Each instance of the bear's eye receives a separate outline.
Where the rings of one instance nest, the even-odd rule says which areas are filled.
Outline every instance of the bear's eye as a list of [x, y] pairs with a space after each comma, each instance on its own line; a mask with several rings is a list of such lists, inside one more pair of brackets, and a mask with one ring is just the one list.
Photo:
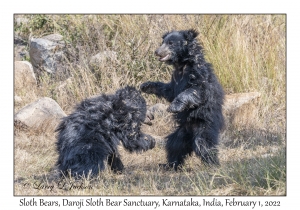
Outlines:
[[169, 41], [168, 43], [169, 45], [173, 45], [173, 41]]

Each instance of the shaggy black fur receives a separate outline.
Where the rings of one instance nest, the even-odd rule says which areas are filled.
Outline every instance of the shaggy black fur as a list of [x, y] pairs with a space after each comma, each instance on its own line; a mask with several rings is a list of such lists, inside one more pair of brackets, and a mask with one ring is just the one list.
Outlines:
[[167, 100], [171, 103], [167, 110], [172, 113], [176, 113], [175, 118], [179, 125], [175, 132], [168, 136], [166, 147], [168, 164], [163, 165], [168, 168], [173, 166], [177, 171], [177, 167], [183, 164], [187, 155], [191, 155], [193, 151], [200, 157], [205, 164], [214, 164], [219, 165], [218, 152], [217, 148], [219, 133], [223, 126], [224, 122], [222, 111], [222, 107], [224, 94], [222, 88], [213, 72], [212, 66], [205, 61], [202, 47], [197, 43], [196, 36], [199, 34], [194, 30], [188, 30], [184, 31], [175, 31], [167, 33], [163, 37], [163, 43], [154, 53], [163, 61], [174, 66], [174, 71], [172, 77], [171, 82], [166, 84], [161, 82], [146, 82], [141, 85], [141, 90], [146, 93], [150, 94], [154, 94]]
[[59, 154], [57, 165], [59, 170], [64, 173], [68, 171], [74, 176], [77, 175], [96, 175], [99, 171], [104, 170], [105, 166], [104, 161], [108, 160], [108, 164], [114, 172], [122, 172], [124, 167], [117, 148], [121, 141], [125, 149], [131, 152], [140, 152], [152, 149], [155, 145], [155, 141], [152, 137], [141, 132], [140, 129], [141, 123], [146, 121], [146, 103], [139, 91], [132, 87], [126, 87], [123, 89], [118, 90], [115, 94], [109, 95], [104, 94], [100, 96], [84, 100], [78, 105], [73, 113], [63, 119], [56, 130], [58, 133], [57, 149]]

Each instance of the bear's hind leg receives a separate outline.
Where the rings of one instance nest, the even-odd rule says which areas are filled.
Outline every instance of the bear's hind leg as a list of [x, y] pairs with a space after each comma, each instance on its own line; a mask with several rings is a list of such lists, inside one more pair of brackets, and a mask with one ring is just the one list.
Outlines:
[[166, 147], [167, 155], [167, 159], [168, 163], [162, 166], [167, 169], [172, 168], [176, 170], [181, 166], [183, 165], [185, 158], [193, 152], [192, 145], [191, 137], [187, 131], [183, 128], [179, 127], [175, 132], [168, 136]]
[[120, 155], [115, 153], [114, 154], [110, 154], [108, 157], [108, 164], [111, 168], [111, 170], [115, 173], [122, 173], [124, 169], [124, 166], [120, 158]]
[[218, 133], [217, 133], [210, 131], [205, 131], [197, 134], [194, 138], [194, 145], [193, 147], [195, 152], [197, 156], [199, 156], [205, 165], [220, 165], [218, 155], [218, 150], [217, 146], [218, 138]]

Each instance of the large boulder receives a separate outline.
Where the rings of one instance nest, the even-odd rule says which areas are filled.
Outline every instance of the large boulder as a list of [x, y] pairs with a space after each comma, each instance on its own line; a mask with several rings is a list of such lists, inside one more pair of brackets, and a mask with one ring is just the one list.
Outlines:
[[250, 103], [250, 102], [259, 97], [260, 97], [261, 94], [258, 92], [251, 92], [247, 93], [238, 93], [227, 95], [225, 95], [225, 96], [224, 106], [223, 107], [225, 112], [232, 112], [246, 104]]
[[18, 127], [35, 130], [42, 131], [50, 130], [53, 131], [56, 127], [60, 121], [61, 118], [67, 116], [57, 103], [53, 99], [46, 97], [42, 98], [41, 98], [34, 102], [24, 107], [15, 114], [14, 119], [15, 125]]
[[[236, 125], [241, 124], [246, 124], [250, 122], [248, 118], [250, 118], [255, 114], [257, 110], [255, 105], [254, 104], [255, 100], [259, 98], [261, 94], [258, 92], [250, 92], [248, 93], [239, 93], [227, 95], [226, 94], [223, 107], [223, 111], [225, 118], [227, 126], [232, 124]], [[149, 107], [148, 110], [151, 113], [157, 116], [161, 116], [165, 113], [168, 106], [164, 104], [158, 103], [154, 105]]]
[[65, 46], [63, 39], [63, 36], [62, 36], [58, 34], [53, 34], [40, 38], [32, 38], [30, 41], [30, 48], [29, 52], [30, 56], [30, 59], [35, 71], [39, 72], [39, 70], [43, 70], [49, 73], [54, 73], [62, 68], [62, 63]]
[[[236, 126], [240, 127], [241, 126], [247, 126], [252, 123], [256, 122], [254, 119], [257, 115], [258, 110], [256, 104], [257, 99], [259, 98], [261, 94], [257, 92], [251, 92], [249, 93], [239, 93], [227, 95], [226, 94], [223, 107], [223, 111], [225, 119], [225, 123], [227, 128], [232, 126], [236, 128]], [[151, 114], [155, 115], [156, 120], [165, 119], [169, 119], [172, 115], [167, 112], [167, 105], [161, 103], [157, 103], [149, 107], [148, 110]], [[156, 138], [157, 146], [164, 146], [166, 142], [165, 141], [165, 136], [152, 136]], [[222, 139], [222, 142], [227, 144], [231, 142], [231, 139], [227, 140]], [[169, 123], [164, 125], [172, 127], [177, 126], [173, 123]], [[156, 128], [155, 127], [155, 120], [152, 122], [154, 126], [150, 126]], [[149, 126], [146, 126], [147, 129]]]
[[225, 96], [225, 100], [223, 108], [223, 110], [225, 117], [227, 126], [234, 125], [232, 126], [250, 125], [254, 122], [257, 115], [258, 110], [255, 102], [258, 100], [261, 95], [259, 92], [250, 92], [248, 93], [239, 93], [227, 95]]
[[17, 89], [27, 87], [37, 86], [37, 81], [34, 73], [32, 65], [27, 61], [15, 61], [14, 72], [15, 78], [14, 76], [15, 84], [15, 88]]

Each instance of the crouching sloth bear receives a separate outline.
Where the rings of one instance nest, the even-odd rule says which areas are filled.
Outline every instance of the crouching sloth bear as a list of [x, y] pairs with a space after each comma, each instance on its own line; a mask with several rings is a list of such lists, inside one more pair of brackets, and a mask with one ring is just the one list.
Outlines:
[[209, 165], [219, 165], [218, 152], [218, 140], [219, 134], [224, 124], [222, 109], [224, 94], [221, 86], [213, 72], [212, 66], [205, 61], [202, 48], [198, 43], [196, 39], [198, 33], [192, 29], [190, 30], [168, 32], [164, 35], [162, 44], [155, 52], [160, 61], [173, 65], [174, 69], [171, 81], [169, 83], [155, 82], [144, 82], [140, 87], [142, 92], [165, 98], [170, 104], [167, 111], [173, 113], [178, 125], [177, 129], [167, 137], [166, 149], [167, 155], [167, 164], [161, 164], [165, 169], [174, 168], [175, 170], [184, 163], [184, 159], [193, 152], [200, 157], [204, 164]]
[[145, 100], [137, 90], [133, 87], [128, 86], [119, 90], [115, 94], [107, 95], [104, 94], [96, 97], [83, 100], [76, 108], [74, 112], [67, 117], [63, 118], [56, 130], [58, 132], [57, 150], [59, 155], [57, 163], [58, 169], [63, 173], [71, 173], [72, 176], [92, 175], [97, 175], [99, 171], [105, 170], [105, 160], [114, 172], [122, 172], [124, 167], [117, 148], [121, 141], [127, 151], [132, 152], [142, 152], [154, 148], [156, 142], [152, 137], [141, 132], [140, 128], [142, 123], [150, 124], [149, 118], [153, 119], [152, 115], [147, 113]]

